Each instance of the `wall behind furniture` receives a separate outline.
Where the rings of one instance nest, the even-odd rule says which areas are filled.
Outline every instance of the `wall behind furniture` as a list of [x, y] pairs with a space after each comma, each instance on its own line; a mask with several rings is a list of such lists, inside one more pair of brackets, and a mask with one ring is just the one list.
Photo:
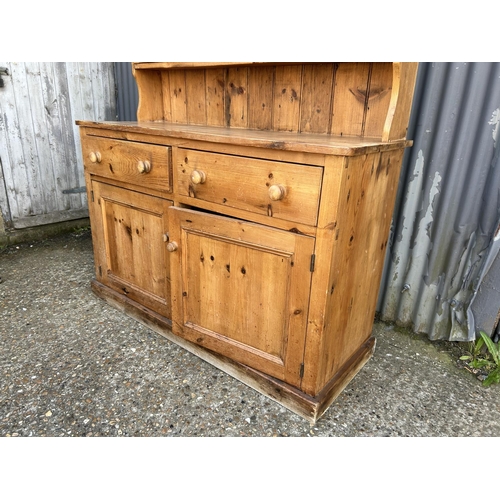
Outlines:
[[0, 62], [0, 67], [4, 68], [0, 93], [0, 209], [6, 230], [12, 231], [85, 218], [88, 214], [79, 135], [75, 120], [116, 120], [116, 106], [114, 64], [109, 62], [94, 63], [90, 62]]

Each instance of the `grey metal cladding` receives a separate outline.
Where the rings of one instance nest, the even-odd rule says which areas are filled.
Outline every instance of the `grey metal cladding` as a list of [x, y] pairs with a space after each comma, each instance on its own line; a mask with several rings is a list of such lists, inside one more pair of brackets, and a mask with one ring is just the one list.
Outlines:
[[137, 121], [138, 94], [137, 85], [132, 73], [132, 67], [130, 62], [114, 62], [117, 85], [117, 105], [118, 121]]
[[410, 125], [409, 138], [414, 140], [414, 145], [405, 155], [393, 221], [392, 243], [388, 251], [378, 306], [382, 319], [394, 321], [428, 335], [430, 339], [471, 340], [475, 338], [474, 323], [469, 306], [479, 282], [482, 266], [492, 246], [492, 238], [499, 222], [500, 206], [500, 164], [495, 154], [499, 133], [500, 111], [500, 63], [421, 63], [420, 67]]

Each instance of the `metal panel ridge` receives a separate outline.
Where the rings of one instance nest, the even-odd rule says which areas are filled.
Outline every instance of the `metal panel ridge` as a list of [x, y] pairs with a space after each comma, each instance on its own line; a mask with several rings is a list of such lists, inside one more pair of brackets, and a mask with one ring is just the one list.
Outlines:
[[382, 318], [412, 328], [416, 332], [426, 333], [430, 339], [444, 339], [456, 341], [474, 340], [475, 336], [473, 325], [467, 317], [470, 302], [478, 285], [484, 260], [489, 251], [500, 215], [500, 162], [494, 161], [500, 123], [500, 63], [421, 63], [415, 93], [408, 137], [415, 143], [405, 156], [393, 221], [392, 241], [388, 251], [378, 306]]

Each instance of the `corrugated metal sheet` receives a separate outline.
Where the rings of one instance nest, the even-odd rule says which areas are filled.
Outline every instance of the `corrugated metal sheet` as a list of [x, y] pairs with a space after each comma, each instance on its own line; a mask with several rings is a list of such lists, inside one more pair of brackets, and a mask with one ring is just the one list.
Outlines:
[[[484, 274], [484, 262], [494, 262], [498, 248], [493, 243], [493, 236], [500, 220], [500, 159], [496, 148], [500, 125], [500, 63], [420, 63], [408, 136], [415, 143], [405, 156], [395, 209], [390, 246], [387, 255], [377, 309], [383, 319], [396, 322], [428, 335], [432, 339], [443, 339], [464, 341], [474, 339], [475, 321], [469, 305]], [[117, 63], [119, 120], [136, 120], [137, 89], [128, 63]]]
[[137, 121], [138, 95], [137, 85], [132, 73], [132, 67], [130, 62], [115, 62], [115, 71], [117, 83], [117, 108], [118, 120], [123, 121]]
[[490, 254], [493, 236], [498, 224], [500, 212], [500, 160], [495, 154], [500, 124], [500, 63], [424, 63], [420, 65], [409, 136], [415, 143], [405, 156], [393, 224], [392, 244], [388, 252], [378, 307], [383, 319], [392, 320], [426, 334], [432, 339], [443, 339], [464, 341], [475, 339], [473, 318], [468, 318], [467, 311], [479, 281], [485, 257]]

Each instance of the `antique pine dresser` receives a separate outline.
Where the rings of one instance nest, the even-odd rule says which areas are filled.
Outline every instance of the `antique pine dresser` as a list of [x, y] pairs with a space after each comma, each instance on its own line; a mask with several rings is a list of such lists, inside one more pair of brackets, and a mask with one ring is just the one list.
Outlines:
[[136, 122], [79, 122], [89, 205], [96, 274], [91, 286], [97, 295], [142, 323], [312, 422], [318, 419], [374, 352], [375, 341], [371, 334], [403, 152], [411, 144], [406, 135], [418, 63], [161, 63], [141, 62], [131, 64], [140, 95]]

